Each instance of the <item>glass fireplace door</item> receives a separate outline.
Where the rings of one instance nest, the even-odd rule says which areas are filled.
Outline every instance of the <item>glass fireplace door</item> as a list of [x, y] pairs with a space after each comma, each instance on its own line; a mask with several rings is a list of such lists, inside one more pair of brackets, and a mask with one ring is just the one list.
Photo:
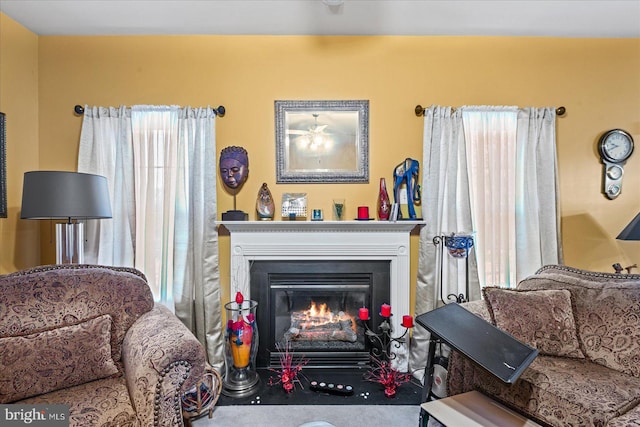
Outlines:
[[[287, 344], [294, 357], [304, 357], [308, 362], [307, 366], [341, 368], [368, 366], [371, 343], [366, 337], [362, 322], [358, 320], [359, 308], [366, 307], [373, 309], [389, 301], [389, 263], [385, 261], [256, 261], [251, 267], [251, 298], [259, 301], [257, 319], [260, 330], [260, 340], [257, 363], [259, 367], [279, 367], [281, 353]], [[376, 330], [379, 324], [379, 316], [371, 316], [368, 327]]]
[[301, 352], [310, 351], [365, 351], [363, 327], [357, 323], [358, 309], [367, 305], [369, 298], [369, 284], [334, 285], [328, 284], [316, 285], [312, 284], [292, 285], [282, 285], [274, 284], [272, 288], [272, 293], [274, 312], [274, 337], [276, 342], [283, 343], [288, 342], [292, 350]]

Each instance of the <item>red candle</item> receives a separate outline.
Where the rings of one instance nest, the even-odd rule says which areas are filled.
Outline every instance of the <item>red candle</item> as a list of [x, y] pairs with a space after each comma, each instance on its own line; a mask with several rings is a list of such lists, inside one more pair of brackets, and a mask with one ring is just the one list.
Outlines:
[[391, 306], [388, 304], [382, 304], [380, 314], [384, 317], [390, 317], [391, 315]]
[[402, 326], [406, 328], [412, 328], [413, 326], [413, 317], [409, 315], [404, 315], [403, 318], [402, 322]]
[[365, 321], [369, 320], [369, 312], [368, 308], [363, 307], [359, 309], [359, 319]]

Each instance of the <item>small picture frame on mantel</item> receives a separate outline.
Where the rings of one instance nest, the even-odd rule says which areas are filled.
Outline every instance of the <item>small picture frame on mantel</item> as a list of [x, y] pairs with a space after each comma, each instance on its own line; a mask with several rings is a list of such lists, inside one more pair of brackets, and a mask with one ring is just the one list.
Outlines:
[[284, 193], [282, 197], [281, 214], [283, 218], [288, 218], [294, 220], [298, 218], [307, 218], [307, 193]]

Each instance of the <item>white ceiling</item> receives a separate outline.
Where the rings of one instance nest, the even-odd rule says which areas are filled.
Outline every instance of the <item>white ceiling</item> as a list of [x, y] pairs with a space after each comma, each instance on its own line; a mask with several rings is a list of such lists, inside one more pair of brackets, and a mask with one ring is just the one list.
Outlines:
[[303, 35], [482, 35], [626, 38], [640, 38], [640, 0], [348, 0], [340, 6], [327, 6], [320, 0], [32, 0], [0, 0], [0, 11], [38, 35], [96, 35], [191, 34]]

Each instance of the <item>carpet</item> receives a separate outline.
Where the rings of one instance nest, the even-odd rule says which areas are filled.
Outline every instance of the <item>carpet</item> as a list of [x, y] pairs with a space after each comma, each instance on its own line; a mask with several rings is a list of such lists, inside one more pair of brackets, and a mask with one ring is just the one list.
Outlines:
[[[383, 387], [380, 383], [366, 381], [363, 377], [367, 370], [366, 368], [333, 370], [305, 368], [302, 372], [301, 385], [296, 385], [296, 389], [291, 393], [287, 394], [280, 385], [269, 386], [269, 377], [276, 377], [275, 373], [266, 369], [257, 369], [260, 376], [260, 385], [256, 393], [249, 397], [235, 398], [221, 395], [216, 406], [247, 405], [384, 405], [405, 405], [418, 406], [421, 402], [422, 385], [415, 379], [400, 386], [397, 390], [395, 397], [389, 398], [385, 396]], [[353, 395], [345, 396], [313, 391], [310, 388], [310, 381], [315, 381], [328, 383], [350, 385], [355, 389]]]
[[211, 419], [206, 416], [193, 420], [192, 427], [299, 427], [306, 423], [324, 421], [336, 427], [418, 427], [420, 406], [416, 405], [407, 406], [403, 405], [355, 405], [351, 406], [343, 405], [330, 406], [324, 405], [311, 406], [305, 405], [298, 406], [268, 405], [246, 405], [242, 406], [216, 406]]

